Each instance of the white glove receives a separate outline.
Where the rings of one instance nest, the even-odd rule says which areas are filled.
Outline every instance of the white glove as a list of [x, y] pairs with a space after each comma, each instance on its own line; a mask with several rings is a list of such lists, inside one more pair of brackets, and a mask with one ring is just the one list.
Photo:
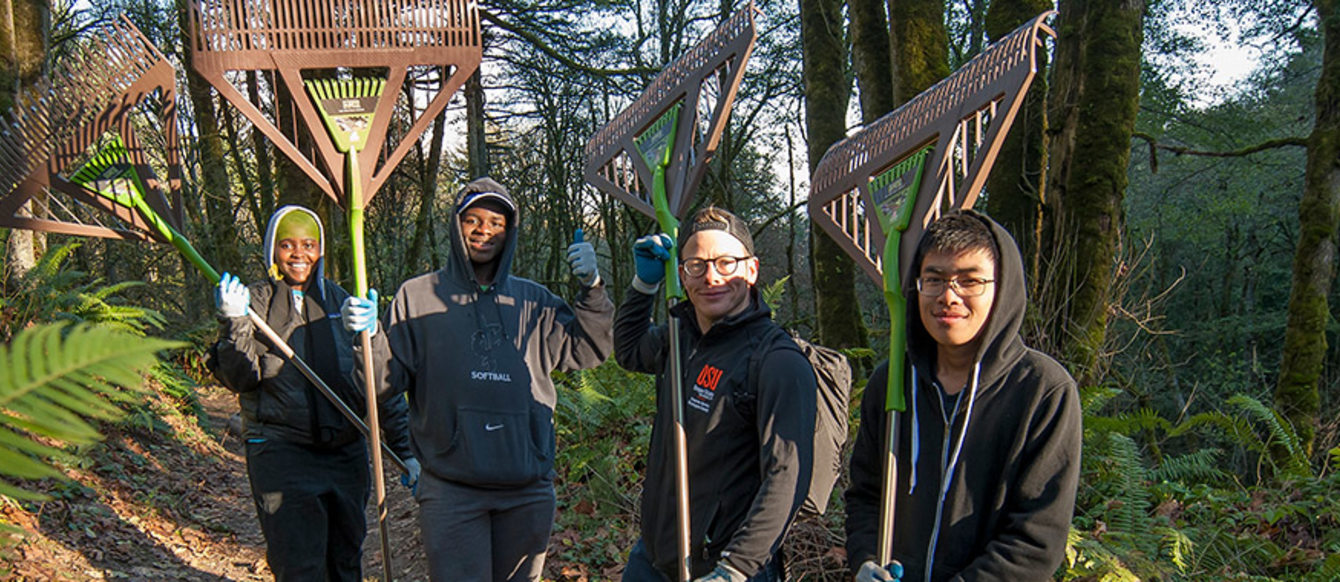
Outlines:
[[232, 318], [248, 316], [250, 300], [249, 289], [236, 277], [225, 271], [215, 289], [215, 301], [216, 307], [222, 316]]
[[583, 241], [583, 231], [579, 228], [575, 232], [574, 242], [567, 248], [567, 257], [572, 275], [576, 278], [586, 287], [595, 286], [599, 281], [599, 275], [597, 267], [597, 259], [593, 244]]
[[873, 561], [866, 561], [862, 565], [856, 577], [856, 582], [898, 582], [901, 578], [903, 571], [902, 565], [899, 562], [895, 561], [890, 564], [888, 569], [882, 568]]
[[369, 290], [367, 299], [350, 295], [343, 303], [341, 307], [341, 315], [343, 327], [349, 332], [358, 333], [367, 330], [372, 335], [377, 334], [377, 307], [378, 295], [376, 290]]
[[719, 563], [711, 573], [697, 579], [693, 582], [745, 582], [749, 579], [744, 574], [724, 563]]

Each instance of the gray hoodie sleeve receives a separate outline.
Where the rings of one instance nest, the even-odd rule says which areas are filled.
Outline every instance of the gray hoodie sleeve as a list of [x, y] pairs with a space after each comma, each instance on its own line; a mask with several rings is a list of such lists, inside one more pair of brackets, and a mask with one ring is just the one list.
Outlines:
[[573, 305], [569, 306], [555, 295], [551, 299], [556, 302], [553, 316], [548, 322], [549, 327], [542, 335], [554, 369], [564, 371], [592, 368], [601, 364], [608, 358], [613, 348], [612, 326], [614, 317], [614, 307], [606, 293], [605, 285], [601, 283], [593, 287], [583, 287]]

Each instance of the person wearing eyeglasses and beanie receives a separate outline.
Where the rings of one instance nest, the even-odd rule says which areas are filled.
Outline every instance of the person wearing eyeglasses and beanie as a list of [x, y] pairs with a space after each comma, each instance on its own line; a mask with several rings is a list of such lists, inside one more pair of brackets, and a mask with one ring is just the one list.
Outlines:
[[[540, 580], [556, 508], [554, 482], [556, 389], [549, 374], [594, 367], [606, 360], [612, 349], [613, 307], [599, 273], [593, 244], [580, 238], [567, 247], [568, 267], [581, 286], [572, 305], [545, 287], [511, 272], [520, 232], [520, 210], [504, 186], [486, 176], [470, 182], [458, 193], [449, 229], [452, 250], [443, 268], [408, 280], [400, 288], [390, 306], [385, 329], [390, 351], [374, 355], [391, 394], [407, 392], [413, 448], [424, 469], [414, 494], [419, 504], [420, 531], [434, 582]], [[352, 298], [347, 307], [355, 326], [375, 326], [375, 306], [368, 299]]]
[[1079, 477], [1082, 432], [1080, 400], [1074, 379], [1056, 360], [1023, 344], [1020, 333], [1027, 303], [1023, 264], [1017, 244], [1003, 226], [971, 210], [949, 212], [928, 226], [918, 245], [911, 271], [915, 276], [907, 293], [907, 411], [897, 414], [897, 481], [895, 489], [892, 564], [877, 564], [886, 424], [887, 361], [873, 371], [861, 402], [859, 427], [850, 462], [850, 484], [845, 493], [848, 562], [858, 582], [905, 580], [911, 582], [1049, 580], [1064, 557]]
[[[291, 205], [280, 208], [270, 218], [263, 245], [267, 277], [248, 286], [229, 273], [224, 273], [214, 295], [222, 333], [210, 350], [207, 365], [224, 386], [237, 394], [243, 423], [247, 473], [266, 546], [267, 563], [277, 581], [331, 580], [356, 582], [361, 580], [362, 545], [366, 532], [365, 508], [371, 486], [367, 444], [361, 432], [291, 363], [255, 329], [249, 314], [254, 313], [267, 323], [357, 415], [364, 415], [366, 402], [353, 351], [354, 336], [341, 326], [340, 306], [349, 294], [323, 274], [323, 228], [316, 214], [307, 208]], [[412, 468], [418, 466], [410, 449], [406, 403], [402, 397], [379, 403], [380, 429], [387, 445]]]
[[[816, 378], [809, 362], [771, 318], [771, 311], [756, 287], [760, 265], [747, 224], [728, 211], [708, 206], [680, 226], [679, 242], [662, 233], [641, 237], [634, 245], [636, 277], [615, 317], [615, 358], [626, 370], [656, 374], [656, 413], [648, 453], [641, 507], [641, 538], [630, 551], [623, 581], [675, 580], [679, 572], [675, 478], [674, 406], [683, 406], [687, 451], [690, 516], [690, 572], [695, 580], [718, 582], [784, 580], [782, 540], [808, 492], [812, 465], [816, 407]], [[683, 401], [676, 404], [665, 373], [669, 350], [667, 324], [655, 325], [652, 317], [673, 244], [680, 249], [678, 274], [688, 298], [670, 309], [680, 327]], [[757, 350], [760, 354], [759, 377], [750, 384], [750, 362]]]

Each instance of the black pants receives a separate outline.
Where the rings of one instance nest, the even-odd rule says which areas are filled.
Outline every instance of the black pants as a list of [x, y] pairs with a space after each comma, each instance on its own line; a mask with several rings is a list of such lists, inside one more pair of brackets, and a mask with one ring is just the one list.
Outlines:
[[358, 582], [361, 578], [361, 545], [366, 534], [365, 509], [370, 483], [366, 448], [361, 440], [337, 449], [319, 449], [277, 440], [248, 439], [246, 450], [249, 480], [266, 544], [267, 562], [277, 582], [323, 580]]

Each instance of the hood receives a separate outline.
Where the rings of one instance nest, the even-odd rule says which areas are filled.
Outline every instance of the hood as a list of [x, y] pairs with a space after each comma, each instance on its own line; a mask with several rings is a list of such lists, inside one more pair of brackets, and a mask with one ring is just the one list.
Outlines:
[[[1017, 244], [1011, 235], [999, 224], [985, 215], [969, 210], [967, 214], [980, 220], [988, 226], [999, 252], [995, 278], [995, 300], [982, 333], [984, 338], [974, 361], [981, 364], [979, 383], [983, 390], [992, 386], [1027, 352], [1020, 335], [1027, 304], [1027, 294], [1022, 257]], [[929, 377], [933, 377], [936, 342], [920, 323], [919, 303], [923, 298], [914, 291], [909, 291], [907, 309], [908, 333], [907, 348], [912, 364]], [[920, 273], [920, 259], [912, 265], [911, 273]]]
[[297, 205], [286, 205], [275, 211], [270, 218], [263, 243], [263, 254], [267, 275], [273, 280], [283, 280], [275, 264], [274, 249], [277, 229], [283, 217], [293, 212], [300, 212], [309, 215], [315, 222], [319, 230], [321, 257], [316, 262], [313, 272], [315, 287], [319, 294], [324, 294], [324, 259], [325, 255], [324, 246], [327, 238], [324, 232], [324, 226], [320, 218], [313, 210]]
[[477, 288], [473, 268], [467, 253], [464, 236], [460, 226], [459, 215], [470, 204], [482, 198], [492, 199], [502, 203], [511, 209], [504, 247], [498, 258], [499, 266], [493, 282], [494, 286], [500, 285], [510, 274], [510, 266], [516, 249], [520, 224], [520, 215], [517, 206], [505, 187], [489, 177], [482, 177], [470, 182], [453, 198], [453, 211], [449, 219], [449, 234], [452, 247], [444, 271], [449, 278], [472, 288]]

